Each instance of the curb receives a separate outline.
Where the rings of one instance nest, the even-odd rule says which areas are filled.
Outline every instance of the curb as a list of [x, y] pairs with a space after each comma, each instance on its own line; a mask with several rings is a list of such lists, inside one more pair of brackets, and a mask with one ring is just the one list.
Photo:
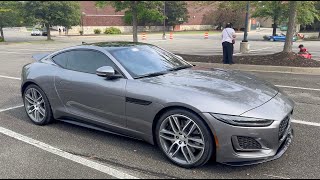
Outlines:
[[236, 64], [230, 65], [226, 64], [214, 63], [209, 63], [193, 62], [189, 62], [192, 64], [202, 67], [212, 67], [216, 68], [229, 69], [245, 71], [250, 71], [267, 72], [286, 73], [299, 74], [318, 75], [320, 75], [320, 68], [318, 67], [313, 68], [303, 67], [298, 67], [280, 66], [276, 66], [258, 65], [254, 65]]

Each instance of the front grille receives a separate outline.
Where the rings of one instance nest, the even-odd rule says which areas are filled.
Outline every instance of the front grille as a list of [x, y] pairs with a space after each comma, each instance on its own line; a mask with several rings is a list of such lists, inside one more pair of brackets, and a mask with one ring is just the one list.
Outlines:
[[254, 138], [250, 137], [241, 136], [237, 136], [237, 138], [239, 145], [242, 149], [260, 149], [262, 148], [260, 143], [255, 140]]
[[288, 127], [290, 120], [290, 116], [287, 116], [286, 118], [281, 121], [279, 128], [279, 139], [281, 139], [285, 133]]

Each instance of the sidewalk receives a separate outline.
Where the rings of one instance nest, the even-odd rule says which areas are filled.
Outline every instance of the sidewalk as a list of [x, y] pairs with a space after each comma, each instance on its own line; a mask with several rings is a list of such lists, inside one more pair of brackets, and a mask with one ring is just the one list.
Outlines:
[[252, 65], [236, 64], [230, 65], [226, 64], [214, 63], [209, 63], [193, 62], [189, 62], [200, 67], [205, 67], [218, 68], [229, 69], [245, 71], [252, 71], [267, 72], [286, 73], [301, 74], [316, 75], [320, 75], [320, 68], [316, 67], [316, 68], [294, 67], [284, 66], [276, 66], [256, 65]]

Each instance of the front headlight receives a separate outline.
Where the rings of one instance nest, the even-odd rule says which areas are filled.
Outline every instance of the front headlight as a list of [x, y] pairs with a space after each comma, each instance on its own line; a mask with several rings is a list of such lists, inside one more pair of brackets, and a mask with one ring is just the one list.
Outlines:
[[213, 117], [220, 121], [224, 122], [228, 124], [236, 126], [253, 127], [265, 127], [270, 125], [274, 122], [273, 120], [263, 119], [254, 118], [248, 117], [235, 116], [231, 115], [226, 115], [220, 114], [210, 113]]

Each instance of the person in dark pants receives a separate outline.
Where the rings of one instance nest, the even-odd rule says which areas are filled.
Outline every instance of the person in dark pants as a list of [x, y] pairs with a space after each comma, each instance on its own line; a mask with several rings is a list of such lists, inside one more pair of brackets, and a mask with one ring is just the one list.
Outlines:
[[235, 41], [236, 35], [231, 23], [227, 23], [226, 27], [225, 28], [222, 32], [222, 37], [223, 55], [223, 63], [226, 64], [234, 64], [233, 59], [233, 51], [234, 47], [233, 45]]

